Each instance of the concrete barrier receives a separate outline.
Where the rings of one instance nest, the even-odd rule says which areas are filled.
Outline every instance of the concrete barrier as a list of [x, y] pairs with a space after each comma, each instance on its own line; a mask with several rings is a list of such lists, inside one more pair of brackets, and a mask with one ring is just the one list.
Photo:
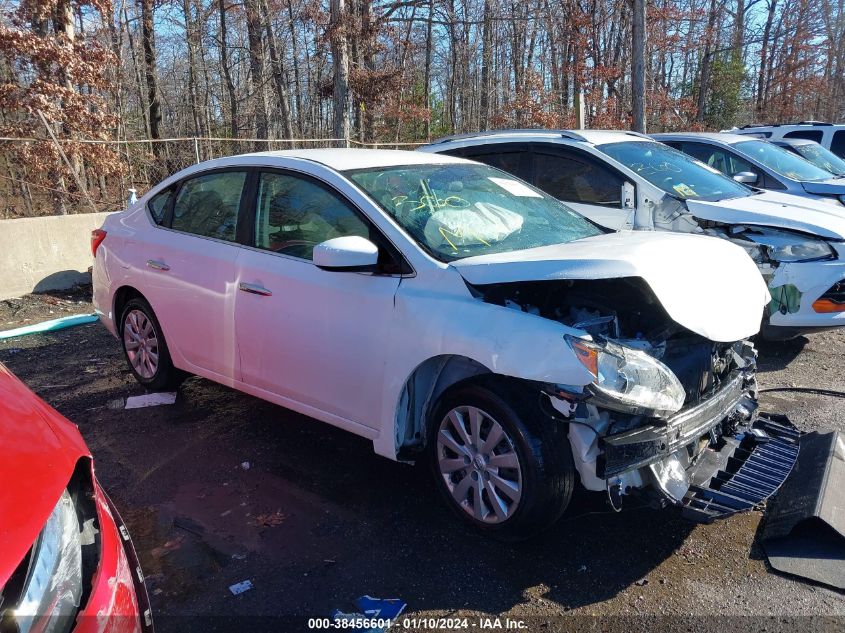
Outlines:
[[90, 282], [89, 268], [93, 262], [90, 247], [90, 232], [102, 225], [108, 213], [94, 213], [72, 215], [0, 220], [0, 300], [21, 296], [27, 293], [70, 288], [75, 284]]

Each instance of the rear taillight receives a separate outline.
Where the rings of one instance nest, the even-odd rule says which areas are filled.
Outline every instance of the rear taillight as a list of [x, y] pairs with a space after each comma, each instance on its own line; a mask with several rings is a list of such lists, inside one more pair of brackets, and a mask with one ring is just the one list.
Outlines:
[[96, 258], [96, 253], [99, 246], [103, 241], [108, 233], [104, 229], [96, 229], [92, 231], [91, 238], [91, 247], [92, 255]]

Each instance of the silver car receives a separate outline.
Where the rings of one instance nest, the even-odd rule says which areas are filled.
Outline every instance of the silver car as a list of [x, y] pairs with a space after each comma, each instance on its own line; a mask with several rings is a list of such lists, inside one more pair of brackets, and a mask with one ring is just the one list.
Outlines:
[[692, 156], [740, 182], [759, 188], [828, 201], [837, 206], [845, 206], [845, 179], [817, 166], [785, 149], [765, 140], [736, 134], [720, 133], [669, 133], [651, 135], [655, 139]]

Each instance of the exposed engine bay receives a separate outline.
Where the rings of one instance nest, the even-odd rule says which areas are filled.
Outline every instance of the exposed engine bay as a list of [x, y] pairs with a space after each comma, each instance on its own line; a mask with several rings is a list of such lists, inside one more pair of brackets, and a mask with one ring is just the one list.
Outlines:
[[[756, 444], [770, 441], [765, 420], [757, 416], [756, 351], [749, 342], [716, 343], [672, 321], [644, 280], [635, 277], [602, 280], [554, 280], [494, 284], [470, 287], [478, 299], [555, 320], [589, 334], [593, 341], [610, 350], [624, 350], [627, 355], [642, 353], [655, 360], [668, 376], [663, 383], [656, 381], [655, 391], [678, 391], [676, 406], [663, 411], [638, 405], [633, 399], [613, 398], [599, 385], [608, 372], [600, 360], [595, 367], [597, 382], [584, 388], [550, 384], [543, 388], [550, 416], [570, 426], [568, 434], [576, 467], [585, 489], [606, 492], [613, 509], [621, 510], [624, 495], [641, 493], [659, 505], [676, 504], [694, 512], [694, 497], [713, 483], [718, 487], [733, 478], [719, 471], [736, 454], [741, 444], [746, 458], [753, 454]], [[739, 510], [729, 505], [717, 512], [709, 502], [703, 520]], [[788, 422], [775, 429], [792, 438]], [[625, 371], [619, 371], [624, 392]], [[750, 503], [763, 501], [751, 495]]]

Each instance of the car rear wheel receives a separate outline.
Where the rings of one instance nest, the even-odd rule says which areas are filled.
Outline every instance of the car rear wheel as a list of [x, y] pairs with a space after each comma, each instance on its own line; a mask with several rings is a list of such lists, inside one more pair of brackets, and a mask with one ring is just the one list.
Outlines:
[[121, 318], [120, 338], [126, 360], [136, 380], [150, 390], [156, 391], [177, 388], [186, 377], [185, 373], [174, 367], [159, 323], [152, 309], [143, 298], [134, 298], [125, 305]]
[[429, 428], [429, 461], [439, 489], [447, 503], [462, 519], [480, 530], [506, 541], [527, 538], [552, 525], [566, 509], [573, 491], [575, 476], [566, 426], [550, 419], [540, 409], [538, 392], [497, 377], [483, 377], [460, 383], [446, 392], [437, 406]]

